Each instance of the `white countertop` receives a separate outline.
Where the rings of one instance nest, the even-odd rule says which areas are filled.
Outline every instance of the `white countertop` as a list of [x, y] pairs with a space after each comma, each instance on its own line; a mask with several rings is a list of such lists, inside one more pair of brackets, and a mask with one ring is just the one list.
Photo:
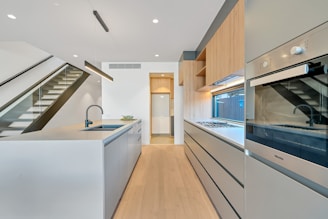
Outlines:
[[237, 126], [239, 127], [227, 127], [213, 128], [209, 128], [199, 124], [195, 121], [191, 121], [191, 120], [186, 119], [184, 120], [198, 127], [211, 134], [236, 146], [244, 150], [244, 135], [245, 137], [244, 130], [244, 126], [240, 125]]
[[[122, 158], [108, 159], [127, 152], [116, 149], [122, 143], [127, 144], [124, 148], [128, 149], [128, 143], [129, 136], [121, 136], [130, 130], [139, 120], [128, 121], [114, 120], [102, 120], [93, 123], [90, 127], [102, 124], [122, 124], [125, 125], [113, 131], [84, 131], [84, 123], [64, 127], [38, 131], [10, 137], [0, 138], [0, 160], [2, 164], [0, 172], [0, 188], [7, 188], [1, 191], [0, 202], [1, 209], [0, 218], [16, 218], [20, 216], [19, 212], [24, 212], [27, 218], [36, 218], [39, 214], [41, 218], [48, 215], [63, 219], [75, 218], [84, 219], [104, 217], [104, 206], [105, 182], [113, 182], [105, 175], [115, 173], [115, 177], [128, 169], [110, 170], [110, 165], [117, 165]], [[121, 137], [123, 138], [116, 143], [108, 144]], [[126, 163], [124, 167], [128, 164], [129, 157], [124, 159]]]
[[119, 119], [115, 120], [114, 118], [109, 120], [100, 120], [95, 122], [88, 127], [91, 127], [103, 124], [122, 124], [125, 125], [113, 131], [84, 131], [85, 128], [83, 123], [57, 128], [32, 132], [10, 137], [0, 138], [0, 142], [3, 141], [34, 141], [45, 140], [49, 141], [56, 140], [100, 140], [104, 142], [107, 142], [119, 135], [123, 133], [134, 124], [140, 120], [123, 121]]

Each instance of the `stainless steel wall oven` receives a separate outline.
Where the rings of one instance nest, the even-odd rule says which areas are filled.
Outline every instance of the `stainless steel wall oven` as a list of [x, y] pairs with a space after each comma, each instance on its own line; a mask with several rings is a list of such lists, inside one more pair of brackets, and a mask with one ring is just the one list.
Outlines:
[[320, 191], [328, 190], [328, 108], [328, 22], [327, 22], [250, 62], [246, 66], [246, 139], [245, 146], [248, 151], [290, 171], [321, 188]]

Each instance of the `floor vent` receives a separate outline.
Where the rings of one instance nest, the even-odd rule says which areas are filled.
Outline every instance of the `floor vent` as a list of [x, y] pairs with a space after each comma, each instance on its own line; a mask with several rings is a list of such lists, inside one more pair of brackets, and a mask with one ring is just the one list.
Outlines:
[[121, 64], [109, 64], [109, 69], [141, 69], [141, 64], [125, 64], [119, 63]]

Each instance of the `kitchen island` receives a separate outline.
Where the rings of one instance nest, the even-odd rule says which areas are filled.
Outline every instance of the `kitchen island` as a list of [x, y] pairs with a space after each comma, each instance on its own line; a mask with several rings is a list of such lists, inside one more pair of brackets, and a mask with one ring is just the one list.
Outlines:
[[141, 152], [141, 120], [128, 121], [114, 120], [103, 120], [96, 122], [93, 126], [101, 124], [120, 124], [124, 126], [112, 131], [86, 131], [83, 124], [24, 134], [19, 136], [4, 138], [0, 139], [0, 218], [13, 218], [18, 219], [23, 218], [44, 219], [53, 218], [70, 219], [74, 218], [85, 219], [96, 219], [111, 218], [128, 181], [134, 167]]

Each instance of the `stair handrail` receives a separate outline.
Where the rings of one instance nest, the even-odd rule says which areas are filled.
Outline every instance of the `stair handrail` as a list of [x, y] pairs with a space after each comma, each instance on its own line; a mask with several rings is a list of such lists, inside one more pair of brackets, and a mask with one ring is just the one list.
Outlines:
[[26, 73], [37, 66], [45, 62], [55, 56], [51, 55], [47, 57], [36, 63], [20, 72], [9, 78], [1, 82], [0, 83], [0, 87], [8, 83], [22, 75]]
[[68, 63], [65, 63], [57, 68], [45, 77], [41, 79], [28, 88], [23, 92], [1, 107], [0, 108], [0, 118], [11, 109], [18, 103], [25, 98], [31, 94], [49, 81], [54, 77], [60, 73], [66, 68], [69, 66]]

